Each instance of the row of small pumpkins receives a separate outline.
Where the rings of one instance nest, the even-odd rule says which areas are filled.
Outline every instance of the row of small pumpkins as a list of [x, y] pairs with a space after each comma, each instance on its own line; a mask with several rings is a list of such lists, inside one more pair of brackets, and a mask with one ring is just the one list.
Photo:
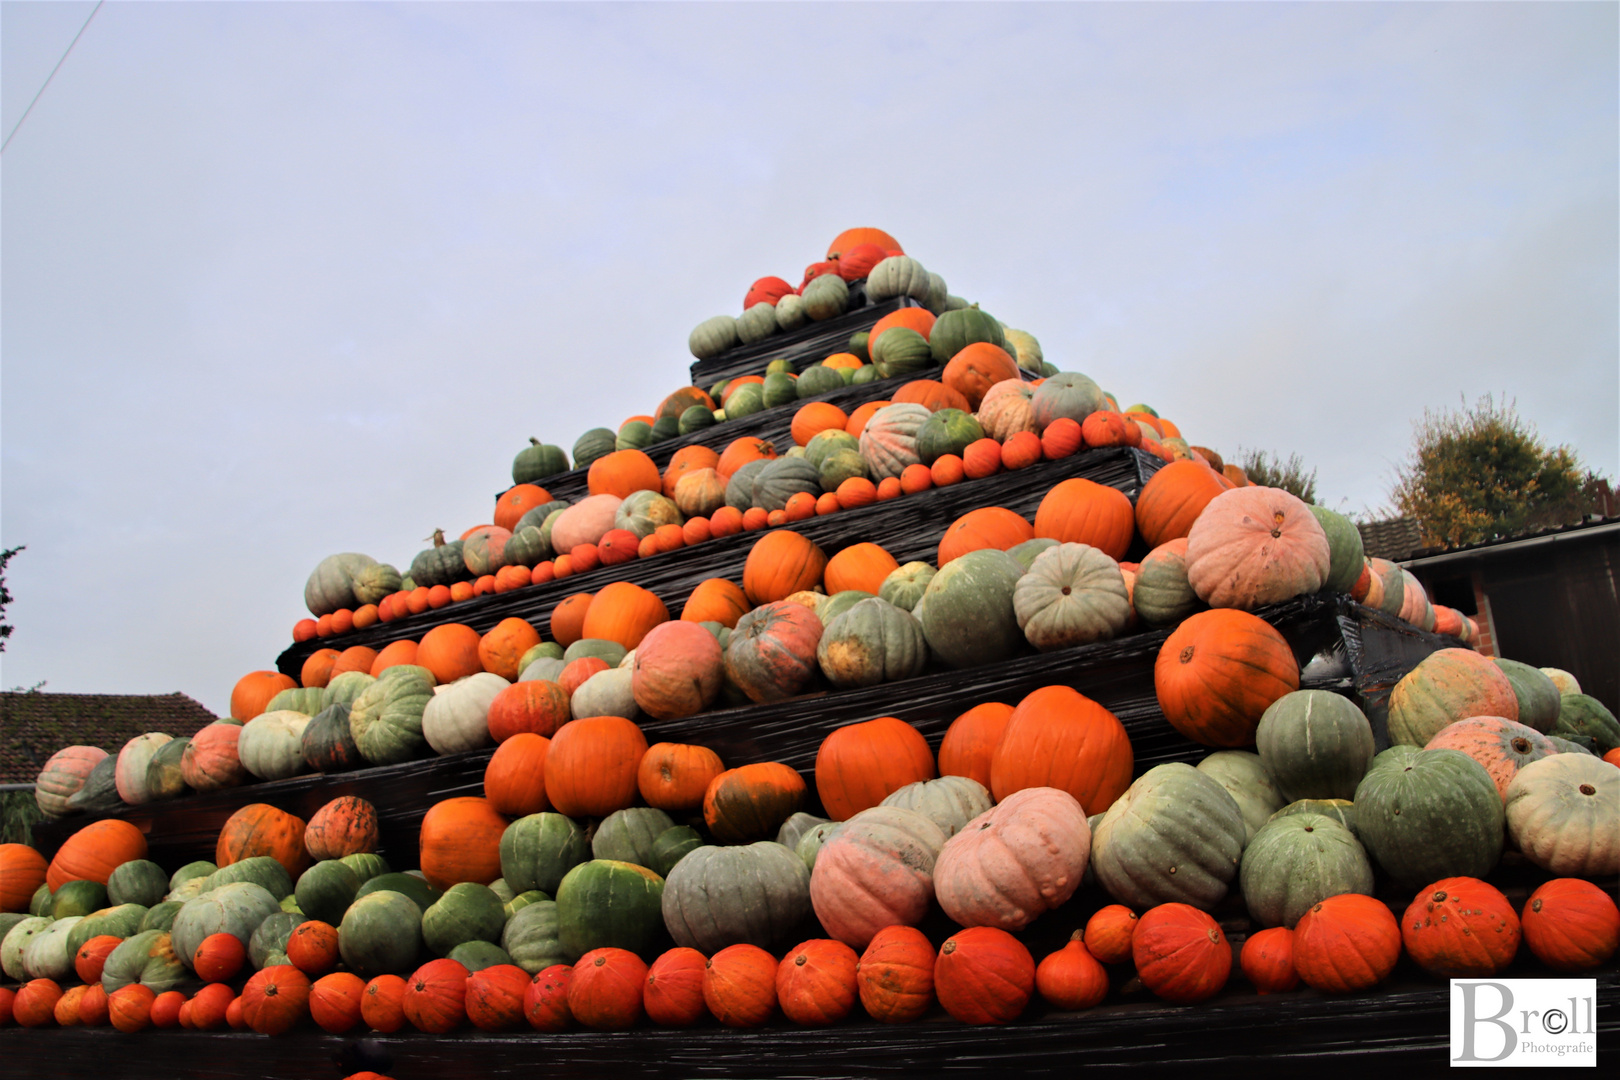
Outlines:
[[954, 1019], [966, 1024], [1005, 1024], [1018, 1019], [1036, 994], [1055, 1009], [1082, 1010], [1101, 1004], [1118, 976], [1108, 969], [1129, 963], [1145, 988], [1167, 1002], [1192, 1003], [1211, 998], [1227, 984], [1234, 960], [1260, 994], [1287, 992], [1301, 983], [1332, 994], [1373, 988], [1393, 971], [1403, 951], [1428, 973], [1443, 978], [1494, 976], [1509, 968], [1522, 940], [1545, 966], [1557, 972], [1583, 972], [1605, 963], [1620, 937], [1620, 912], [1605, 892], [1583, 879], [1554, 879], [1537, 889], [1520, 914], [1496, 888], [1475, 878], [1437, 880], [1417, 894], [1400, 921], [1383, 902], [1352, 893], [1315, 904], [1294, 929], [1276, 928], [1249, 935], [1238, 952], [1208, 914], [1182, 904], [1164, 904], [1138, 914], [1118, 905], [1100, 910], [1067, 945], [1036, 962], [1025, 946], [1005, 931], [985, 927], [962, 930], [935, 948], [923, 933], [907, 926], [886, 927], [861, 953], [836, 940], [811, 938], [777, 956], [753, 944], [733, 945], [709, 955], [679, 946], [647, 963], [627, 949], [603, 948], [532, 974], [510, 963], [471, 968], [451, 958], [430, 961], [405, 977], [384, 974], [367, 981], [348, 971], [312, 976], [290, 963], [263, 968], [237, 989], [213, 981], [192, 995], [130, 983], [110, 992], [99, 979], [66, 990], [48, 977], [0, 990], [0, 1026], [111, 1025], [124, 1032], [169, 1027], [285, 1034], [308, 1019], [327, 1033], [342, 1034], [362, 1027], [388, 1034], [409, 1026], [428, 1033], [447, 1033], [467, 1024], [484, 1031], [624, 1030], [646, 1020], [661, 1026], [687, 1027], [712, 1017], [728, 1027], [758, 1027], [780, 1016], [795, 1024], [822, 1028], [845, 1020], [858, 1002], [868, 1016], [888, 1024], [916, 1021], [938, 1004]]

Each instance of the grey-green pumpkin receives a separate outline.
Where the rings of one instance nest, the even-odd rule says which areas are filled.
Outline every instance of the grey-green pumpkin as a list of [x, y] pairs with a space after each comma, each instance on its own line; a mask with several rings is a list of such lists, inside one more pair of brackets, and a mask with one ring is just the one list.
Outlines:
[[790, 849], [771, 840], [729, 847], [707, 846], [692, 851], [674, 867], [663, 891], [662, 907], [665, 924], [677, 944], [712, 953], [732, 944], [748, 943], [770, 950], [791, 939], [810, 912], [809, 871], [804, 862]]

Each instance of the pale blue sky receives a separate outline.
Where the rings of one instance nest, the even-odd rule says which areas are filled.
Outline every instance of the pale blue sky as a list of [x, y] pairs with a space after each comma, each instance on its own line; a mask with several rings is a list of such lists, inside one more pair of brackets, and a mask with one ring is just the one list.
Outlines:
[[[735, 310], [756, 276], [797, 277], [843, 227], [883, 226], [957, 292], [1041, 339], [1047, 358], [1176, 420], [1194, 443], [1300, 453], [1317, 470], [1321, 499], [1355, 514], [1380, 507], [1421, 414], [1494, 392], [1597, 470], [1620, 475], [1619, 8], [1613, 4], [755, 4], [121, 4], [104, 6], [4, 154], [0, 211], [0, 542], [29, 545], [8, 573], [15, 626], [0, 679], [62, 691], [186, 692], [221, 711], [239, 674], [271, 665], [300, 615], [303, 579], [324, 554], [355, 549], [404, 566], [435, 526], [456, 532], [483, 520], [529, 434], [568, 446], [581, 431], [645, 411], [687, 378], [686, 333], [706, 316]], [[0, 116], [8, 133], [92, 7], [89, 3], [0, 4]]]

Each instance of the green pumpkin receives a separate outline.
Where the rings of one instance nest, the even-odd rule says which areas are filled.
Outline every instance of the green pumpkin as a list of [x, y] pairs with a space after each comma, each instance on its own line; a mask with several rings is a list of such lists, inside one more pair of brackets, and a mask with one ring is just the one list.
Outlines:
[[669, 873], [687, 854], [703, 845], [703, 840], [696, 830], [688, 826], [674, 826], [659, 835], [653, 844], [651, 869], [667, 879]]
[[1086, 375], [1072, 372], [1060, 372], [1047, 378], [1031, 395], [1031, 405], [1037, 429], [1042, 431], [1058, 418], [1067, 417], [1082, 423], [1089, 414], [1108, 408], [1106, 398], [1098, 385]]
[[1450, 876], [1484, 877], [1496, 866], [1504, 844], [1503, 799], [1486, 768], [1464, 752], [1448, 749], [1421, 749], [1401, 744], [1376, 756], [1354, 795], [1359, 837], [1376, 864], [1403, 886], [1416, 887]]
[[742, 316], [736, 319], [736, 325], [739, 341], [743, 344], [751, 344], [761, 341], [778, 333], [779, 329], [773, 304], [757, 303], [747, 309]]
[[580, 864], [566, 874], [556, 892], [560, 944], [575, 958], [596, 948], [617, 947], [648, 956], [664, 935], [664, 923], [661, 904], [665, 880], [648, 868], [615, 860], [594, 860]]
[[310, 917], [335, 926], [341, 922], [344, 913], [355, 898], [363, 882], [355, 870], [339, 859], [319, 861], [301, 874], [295, 888], [296, 902], [299, 909]]
[[818, 364], [809, 367], [799, 374], [795, 387], [796, 396], [800, 401], [820, 396], [843, 387], [845, 383], [838, 369]]
[[174, 900], [166, 900], [149, 908], [143, 917], [137, 932], [152, 930], [170, 931], [175, 918], [184, 905], [184, 901]]
[[158, 994], [182, 988], [192, 982], [190, 973], [182, 959], [178, 946], [169, 933], [158, 930], [148, 930], [128, 938], [108, 955], [102, 969], [102, 987], [109, 994], [137, 982]]
[[702, 405], [693, 405], [684, 410], [678, 420], [678, 435], [686, 436], [713, 426], [717, 422], [713, 411]]
[[754, 476], [751, 505], [770, 511], [784, 509], [789, 499], [800, 492], [820, 493], [822, 489], [821, 470], [804, 458], [783, 456], [770, 461]]
[[503, 904], [503, 910], [508, 921], [518, 911], [536, 902], [551, 900], [552, 898], [540, 890], [530, 890], [517, 894]]
[[1245, 825], [1245, 845], [1252, 841], [1253, 837], [1287, 801], [1278, 793], [1272, 777], [1259, 755], [1247, 751], [1221, 750], [1209, 754], [1198, 763], [1196, 769], [1220, 783], [1238, 806]]
[[52, 894], [50, 916], [55, 919], [87, 915], [108, 906], [108, 893], [105, 885], [97, 881], [68, 881]]
[[320, 712], [339, 704], [350, 705], [370, 686], [377, 680], [367, 672], [355, 671], [348, 671], [331, 678], [324, 692]]
[[766, 374], [763, 386], [763, 399], [766, 408], [773, 408], [792, 403], [798, 399], [797, 379], [791, 374], [779, 371]]
[[301, 915], [305, 914], [297, 903], [296, 892], [282, 899], [280, 903], [281, 911]]
[[1156, 766], [1141, 776], [1108, 810], [1093, 837], [1092, 864], [1099, 882], [1116, 901], [1142, 909], [1169, 902], [1180, 902], [1208, 910], [1224, 898], [1237, 873], [1246, 831], [1240, 808], [1220, 782], [1185, 763], [1175, 762]]
[[615, 449], [620, 451], [628, 449], [644, 450], [652, 441], [652, 425], [642, 420], [628, 420], [618, 430], [615, 440]]
[[1020, 369], [1039, 372], [1044, 363], [1044, 355], [1037, 339], [1027, 332], [1003, 326], [1006, 343], [1004, 347], [1014, 358]]
[[108, 907], [84, 916], [70, 931], [66, 939], [66, 947], [69, 957], [74, 956], [90, 938], [105, 935], [124, 939], [139, 933], [149, 907], [136, 903], [126, 903]]
[[199, 878], [205, 879], [213, 875], [218, 869], [214, 863], [206, 860], [198, 860], [184, 865], [177, 869], [169, 879], [168, 886], [170, 893], [177, 889], [188, 881]]
[[937, 318], [930, 332], [929, 341], [934, 364], [944, 367], [963, 347], [978, 342], [985, 342], [1007, 350], [1005, 332], [997, 319], [976, 307], [946, 311]]
[[529, 446], [520, 451], [514, 459], [512, 469], [514, 485], [530, 483], [569, 471], [568, 457], [561, 447], [545, 444], [531, 436]]
[[288, 941], [293, 931], [308, 919], [300, 914], [283, 910], [268, 916], [255, 930], [248, 944], [248, 957], [254, 968], [261, 969], [269, 964], [269, 957], [276, 954], [285, 955]]
[[420, 586], [431, 588], [441, 584], [448, 586], [460, 581], [469, 580], [470, 574], [465, 564], [463, 553], [463, 541], [458, 540], [446, 542], [442, 530], [435, 530], [432, 538], [433, 546], [423, 550], [414, 557], [408, 571], [409, 576]]
[[1243, 853], [1241, 873], [1242, 893], [1251, 916], [1263, 927], [1284, 926], [1291, 929], [1306, 912], [1326, 898], [1346, 893], [1373, 895], [1374, 874], [1366, 852], [1351, 831], [1324, 815], [1301, 813], [1274, 819], [1259, 829]]
[[873, 382], [882, 377], [875, 367], [869, 364], [857, 369], [842, 369], [842, 374], [846, 375], [848, 383], [854, 385], [863, 385]]
[[[619, 642], [603, 639], [581, 638], [562, 651], [560, 658], [566, 664], [585, 657], [594, 657], [602, 659], [610, 668], [618, 668], [629, 651]], [[555, 649], [555, 643], [542, 643], [542, 645], [549, 644]]]
[[225, 885], [240, 882], [251, 882], [263, 888], [279, 900], [294, 892], [294, 885], [289, 874], [283, 865], [272, 856], [252, 856], [221, 868], [208, 877], [203, 892], [213, 891]]
[[492, 942], [481, 940], [470, 940], [460, 944], [450, 951], [447, 958], [460, 963], [470, 974], [491, 967], [512, 964], [512, 959], [506, 951]]
[[488, 886], [472, 882], [462, 882], [452, 886], [422, 914], [422, 938], [428, 948], [440, 956], [449, 955], [458, 945], [470, 941], [498, 942], [505, 923], [504, 905], [499, 896]]
[[803, 811], [794, 814], [785, 821], [778, 830], [776, 842], [790, 849], [794, 849], [805, 834], [816, 826], [825, 823], [829, 820]]
[[859, 451], [859, 440], [845, 430], [835, 428], [819, 432], [804, 446], [804, 459], [819, 470], [830, 455], [841, 450]]
[[552, 557], [553, 553], [547, 538], [538, 525], [531, 524], [517, 529], [507, 541], [503, 553], [506, 564], [530, 568], [547, 559]]
[[651, 534], [658, 528], [667, 524], [682, 525], [685, 519], [673, 500], [656, 491], [642, 490], [633, 493], [622, 501], [615, 513], [614, 528], [631, 531], [640, 540]]
[[860, 590], [849, 589], [840, 591], [820, 601], [815, 612], [824, 629], [840, 616], [862, 600], [874, 598], [874, 594]]
[[660, 835], [675, 826], [673, 820], [663, 810], [647, 807], [635, 807], [615, 811], [601, 822], [591, 840], [592, 857], [599, 860], [615, 860], [637, 864], [659, 872], [655, 864], [655, 845]]
[[611, 430], [604, 428], [593, 428], [582, 434], [572, 447], [572, 454], [575, 470], [586, 469], [597, 460], [616, 450], [617, 435]]
[[1324, 690], [1302, 690], [1285, 694], [1263, 712], [1256, 734], [1256, 747], [1282, 798], [1288, 802], [1304, 799], [1351, 799], [1375, 754], [1374, 734], [1366, 715], [1347, 697]]
[[53, 900], [53, 893], [47, 884], [41, 884], [35, 891], [31, 898], [29, 908], [29, 915], [37, 917], [51, 917], [50, 913]]
[[421, 925], [422, 909], [406, 894], [388, 890], [380, 890], [359, 898], [350, 906], [339, 927], [339, 950], [345, 965], [366, 981], [383, 974], [409, 975], [415, 969], [422, 946]]
[[869, 365], [871, 361], [869, 352], [870, 330], [860, 330], [851, 335], [845, 350], [859, 359], [863, 365]]
[[184, 780], [181, 765], [185, 752], [191, 741], [190, 737], [177, 737], [159, 747], [148, 761], [145, 780], [148, 801], [153, 801], [174, 798], [186, 793], [190, 789]]
[[395, 567], [387, 564], [378, 563], [363, 568], [354, 574], [352, 584], [355, 601], [358, 605], [377, 604], [388, 595], [400, 591], [403, 586], [403, 577]]
[[664, 920], [677, 945], [694, 948], [708, 954], [734, 944], [749, 943], [774, 952], [792, 940], [811, 913], [809, 869], [794, 851], [771, 840], [740, 846], [705, 846], [692, 851], [673, 869], [664, 889]]
[[80, 789], [67, 799], [68, 812], [101, 816], [119, 811], [125, 806], [116, 788], [116, 767], [118, 754], [110, 754], [99, 761], [91, 770]]
[[920, 676], [926, 669], [930, 655], [924, 628], [913, 615], [879, 598], [861, 599], [825, 626], [816, 651], [817, 662], [826, 678], [838, 689], [866, 686]]
[[1310, 510], [1317, 519], [1327, 537], [1330, 550], [1330, 568], [1321, 590], [1336, 593], [1349, 593], [1359, 577], [1365, 561], [1363, 542], [1359, 531], [1349, 518], [1325, 507], [1311, 505]]
[[852, 478], [869, 479], [869, 470], [866, 460], [857, 449], [839, 448], [825, 457], [819, 467], [817, 481], [821, 490], [825, 492], [836, 491], [843, 482]]
[[1595, 745], [1597, 754], [1601, 756], [1620, 745], [1620, 723], [1602, 702], [1589, 695], [1577, 693], [1561, 695], [1558, 718], [1550, 733], [1569, 739], [1590, 738]]
[[367, 762], [354, 738], [350, 722], [351, 704], [339, 702], [330, 705], [314, 716], [304, 728], [300, 746], [301, 755], [311, 770], [323, 773], [334, 773], [364, 768]]
[[355, 902], [377, 892], [388, 891], [401, 893], [414, 902], [420, 910], [426, 910], [443, 894], [421, 878], [413, 874], [386, 871], [363, 881], [355, 896]]
[[932, 564], [921, 561], [914, 561], [903, 564], [889, 574], [880, 587], [878, 597], [905, 611], [913, 611], [925, 592], [928, 584], [937, 572]]
[[0, 912], [0, 943], [2, 943], [6, 935], [18, 924], [33, 917], [24, 912]]
[[837, 274], [823, 274], [811, 280], [805, 287], [802, 296], [805, 314], [812, 320], [820, 321], [836, 317], [844, 313], [849, 304], [849, 291], [847, 283]]
[[1059, 541], [1052, 538], [1042, 537], [1038, 537], [1022, 542], [1007, 549], [1007, 553], [1017, 561], [1027, 574], [1040, 554], [1052, 548], [1059, 546]]
[[362, 886], [371, 879], [390, 872], [390, 867], [383, 857], [374, 853], [363, 852], [345, 856], [339, 860], [353, 871]]
[[162, 901], [169, 888], [169, 877], [159, 865], [149, 860], [130, 860], [115, 868], [108, 878], [106, 887], [109, 903], [116, 905], [133, 904], [148, 908]]
[[985, 437], [984, 430], [972, 414], [953, 408], [945, 408], [935, 412], [922, 424], [917, 433], [916, 452], [921, 463], [930, 466], [940, 457], [951, 454], [961, 457], [969, 445]]
[[365, 568], [375, 564], [375, 560], [361, 553], [342, 553], [329, 556], [320, 562], [307, 580], [304, 592], [306, 607], [316, 617], [334, 612], [340, 609], [356, 607], [353, 590], [354, 575]]
[[746, 463], [735, 471], [727, 482], [726, 491], [726, 501], [727, 505], [746, 512], [753, 504], [755, 478], [770, 463], [770, 459], [756, 459]]
[[555, 642], [542, 642], [533, 646], [524, 653], [519, 662], [520, 672], [538, 659], [553, 659], [562, 660], [566, 654], [564, 648]]
[[913, 375], [937, 366], [931, 350], [929, 340], [908, 327], [898, 326], [889, 328], [880, 336], [870, 365], [878, 376], [885, 379]]
[[680, 434], [679, 418], [675, 416], [661, 416], [652, 424], [649, 444], [656, 443], [675, 437]]
[[762, 411], [765, 407], [763, 387], [759, 384], [748, 383], [737, 388], [726, 402], [725, 411], [727, 419], [736, 419]]
[[980, 549], [963, 554], [940, 569], [929, 583], [923, 597], [913, 612], [921, 623], [931, 652], [951, 667], [964, 668], [1000, 662], [1026, 652], [1028, 647], [1014, 608], [1014, 593], [1023, 568], [1006, 552], [993, 549]]
[[177, 952], [189, 964], [203, 940], [214, 933], [231, 933], [246, 947], [262, 921], [281, 912], [278, 898], [256, 883], [241, 881], [226, 884], [188, 901], [175, 916], [170, 929]]
[[1132, 596], [1134, 608], [1143, 621], [1153, 627], [1169, 627], [1177, 625], [1188, 616], [1204, 606], [1191, 587], [1187, 577], [1186, 560], [1187, 540], [1183, 537], [1153, 549], [1141, 560]]
[[590, 848], [585, 832], [570, 818], [553, 812], [543, 812], [521, 818], [511, 823], [503, 833], [500, 845], [502, 875], [511, 887], [519, 892], [538, 889], [554, 896], [562, 880], [570, 870], [590, 858]]
[[512, 914], [503, 930], [501, 944], [515, 965], [532, 975], [556, 964], [571, 964], [577, 957], [564, 948], [558, 939], [559, 929], [556, 902], [549, 900], [540, 900], [528, 904]]
[[1271, 820], [1275, 820], [1296, 814], [1317, 814], [1326, 817], [1349, 830], [1353, 835], [1357, 835], [1356, 818], [1354, 803], [1345, 799], [1300, 799], [1286, 805], [1273, 814]]
[[396, 764], [415, 758], [427, 744], [422, 730], [422, 713], [433, 696], [434, 677], [425, 669], [414, 665], [398, 665], [389, 668], [354, 700], [350, 714], [350, 727], [356, 744], [367, 761], [374, 765]]
[[1560, 711], [1560, 694], [1557, 686], [1541, 669], [1518, 661], [1496, 658], [1492, 661], [1499, 667], [1512, 685], [1519, 707], [1518, 722], [1545, 734], [1553, 729]]
[[25, 983], [30, 977], [25, 970], [23, 958], [27, 948], [37, 936], [45, 932], [55, 922], [48, 916], [34, 915], [19, 921], [8, 930], [4, 939], [0, 943], [0, 968], [10, 979]]
[[[689, 349], [698, 360], [705, 360], [716, 358], [739, 343], [736, 317], [729, 315], [717, 315], [698, 324], [689, 334]], [[579, 455], [576, 447], [576, 460]]]

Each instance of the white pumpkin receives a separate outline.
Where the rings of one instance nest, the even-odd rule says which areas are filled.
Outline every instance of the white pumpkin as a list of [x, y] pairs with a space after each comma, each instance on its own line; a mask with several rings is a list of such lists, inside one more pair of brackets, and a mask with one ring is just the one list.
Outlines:
[[60, 982], [74, 970], [73, 963], [74, 958], [68, 951], [68, 934], [81, 919], [79, 915], [55, 920], [29, 940], [22, 953], [22, 966], [29, 979], [47, 978]]
[[308, 771], [309, 767], [302, 753], [302, 738], [311, 717], [288, 709], [260, 714], [243, 726], [238, 742], [238, 757], [249, 772], [263, 780], [280, 780]]
[[1559, 753], [1531, 762], [1520, 769], [1508, 786], [1505, 796], [1506, 825], [1511, 839], [1534, 865], [1556, 875], [1598, 879], [1611, 878], [1620, 870], [1620, 769], [1589, 753]]
[[481, 748], [491, 743], [487, 719], [493, 699], [510, 684], [503, 677], [487, 672], [481, 672], [435, 688], [434, 696], [424, 709], [422, 724], [423, 735], [435, 752], [442, 755]]
[[571, 718], [575, 719], [598, 716], [615, 716], [634, 720], [640, 713], [632, 691], [632, 668], [624, 666], [595, 672], [576, 689], [569, 702]]
[[128, 805], [141, 805], [150, 800], [150, 794], [146, 780], [147, 768], [153, 755], [164, 745], [172, 740], [174, 736], [159, 732], [148, 732], [130, 739], [119, 753], [115, 769], [115, 784], [120, 797]]

